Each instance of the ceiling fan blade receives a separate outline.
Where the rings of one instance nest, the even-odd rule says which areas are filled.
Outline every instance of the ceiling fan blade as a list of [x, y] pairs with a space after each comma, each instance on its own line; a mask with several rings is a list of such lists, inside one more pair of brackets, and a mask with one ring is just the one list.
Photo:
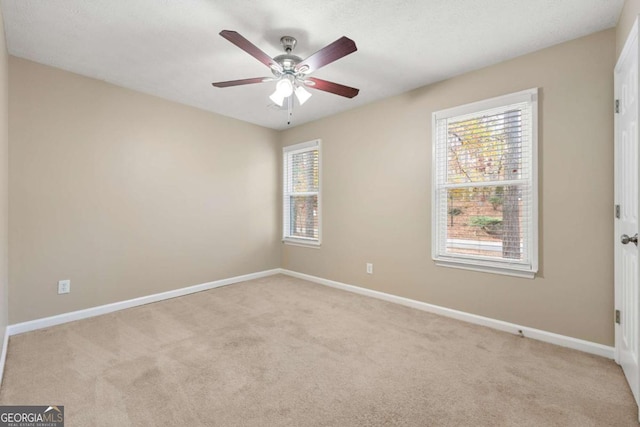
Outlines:
[[258, 78], [252, 78], [220, 82], [212, 83], [213, 86], [221, 88], [233, 86], [237, 86], [242, 85], [258, 83], [265, 81], [265, 77], [262, 77]]
[[297, 65], [296, 70], [305, 73], [305, 74], [310, 73], [326, 65], [352, 53], [358, 50], [354, 41], [344, 36], [321, 49], [304, 60]]
[[310, 81], [315, 84], [307, 84], [308, 87], [319, 90], [332, 93], [338, 95], [349, 98], [352, 98], [359, 94], [359, 89], [354, 88], [328, 81], [316, 78], [310, 77], [305, 80]]
[[231, 42], [241, 49], [248, 53], [262, 63], [271, 68], [275, 68], [279, 71], [282, 71], [282, 67], [269, 56], [237, 32], [228, 30], [222, 30], [219, 34], [224, 38]]

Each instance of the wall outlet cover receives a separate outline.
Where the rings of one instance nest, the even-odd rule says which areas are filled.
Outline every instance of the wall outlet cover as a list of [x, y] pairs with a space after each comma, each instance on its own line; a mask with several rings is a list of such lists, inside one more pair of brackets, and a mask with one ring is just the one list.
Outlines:
[[64, 280], [60, 280], [58, 283], [58, 294], [65, 294], [70, 292], [70, 282], [69, 278]]

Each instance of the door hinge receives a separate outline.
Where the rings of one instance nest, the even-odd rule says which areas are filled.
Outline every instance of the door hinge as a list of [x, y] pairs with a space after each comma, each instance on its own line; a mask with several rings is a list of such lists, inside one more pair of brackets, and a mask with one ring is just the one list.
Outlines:
[[620, 310], [615, 310], [615, 322], [616, 324], [620, 324]]
[[615, 205], [615, 218], [620, 219], [620, 205]]
[[615, 101], [615, 113], [619, 113], [619, 101], [617, 98]]

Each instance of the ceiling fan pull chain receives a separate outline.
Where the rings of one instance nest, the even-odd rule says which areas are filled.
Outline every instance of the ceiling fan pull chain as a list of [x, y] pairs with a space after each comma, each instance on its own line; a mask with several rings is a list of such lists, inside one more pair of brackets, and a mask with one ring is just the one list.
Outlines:
[[288, 120], [287, 125], [290, 125], [291, 123], [292, 116], [293, 110], [293, 96], [290, 96], [286, 99], [288, 99]]

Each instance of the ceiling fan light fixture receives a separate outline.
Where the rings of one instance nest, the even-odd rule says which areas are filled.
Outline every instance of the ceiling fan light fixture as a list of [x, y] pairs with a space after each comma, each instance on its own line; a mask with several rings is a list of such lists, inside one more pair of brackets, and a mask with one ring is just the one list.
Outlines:
[[279, 81], [276, 86], [276, 92], [280, 94], [283, 98], [285, 98], [289, 96], [293, 93], [293, 85], [291, 81], [287, 78], [284, 78]]
[[277, 105], [281, 107], [283, 106], [283, 104], [285, 96], [284, 96], [280, 93], [278, 89], [276, 89], [276, 90], [269, 98]]
[[311, 97], [311, 93], [306, 90], [301, 86], [298, 86], [295, 90], [295, 94], [297, 99], [298, 99], [299, 104], [302, 105]]

